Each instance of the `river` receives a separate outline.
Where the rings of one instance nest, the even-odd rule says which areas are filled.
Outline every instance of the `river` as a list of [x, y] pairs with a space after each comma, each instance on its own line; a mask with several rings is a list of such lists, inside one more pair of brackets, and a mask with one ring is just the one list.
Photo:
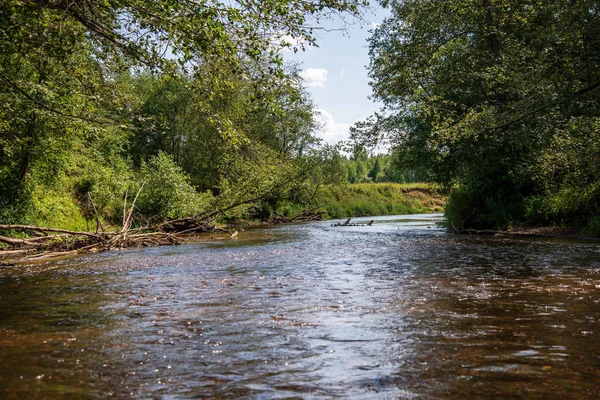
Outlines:
[[455, 236], [436, 225], [442, 215], [378, 217], [372, 226], [332, 227], [330, 221], [247, 230], [233, 240], [226, 235], [175, 246], [110, 252], [40, 264], [0, 268], [0, 398], [160, 398], [164, 399], [207, 398], [325, 398], [388, 399], [504, 398], [585, 399], [600, 398], [600, 242], [557, 239]]

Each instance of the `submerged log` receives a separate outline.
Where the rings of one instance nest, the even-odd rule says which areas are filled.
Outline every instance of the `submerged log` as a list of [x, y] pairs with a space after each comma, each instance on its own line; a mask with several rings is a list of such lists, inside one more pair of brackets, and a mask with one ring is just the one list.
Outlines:
[[371, 220], [367, 223], [366, 224], [360, 223], [350, 223], [351, 219], [352, 218], [347, 218], [343, 223], [339, 223], [333, 224], [330, 226], [336, 227], [353, 226], [351, 227], [362, 226], [372, 226], [375, 220]]

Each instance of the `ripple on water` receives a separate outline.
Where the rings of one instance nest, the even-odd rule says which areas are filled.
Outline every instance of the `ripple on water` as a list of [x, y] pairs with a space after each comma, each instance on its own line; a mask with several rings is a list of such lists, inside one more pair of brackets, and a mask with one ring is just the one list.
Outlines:
[[111, 393], [116, 397], [332, 398], [432, 398], [517, 397], [599, 398], [600, 358], [600, 252], [596, 243], [481, 237], [456, 237], [432, 226], [431, 216], [393, 218], [378, 218], [372, 227], [333, 228], [325, 222], [240, 232], [237, 240], [220, 239], [167, 247], [99, 254], [52, 263], [0, 270], [0, 382], [7, 397], [99, 397]]

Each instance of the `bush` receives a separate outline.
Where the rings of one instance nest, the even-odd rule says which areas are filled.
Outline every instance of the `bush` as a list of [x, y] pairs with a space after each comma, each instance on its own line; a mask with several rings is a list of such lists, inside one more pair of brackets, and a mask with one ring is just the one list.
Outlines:
[[595, 216], [589, 220], [587, 228], [585, 231], [585, 233], [591, 236], [600, 237], [600, 216]]
[[150, 159], [142, 169], [142, 179], [146, 182], [137, 202], [136, 206], [141, 214], [149, 220], [165, 220], [191, 216], [199, 213], [207, 208], [211, 197], [208, 193], [199, 194], [191, 184], [187, 175], [174, 161], [171, 156], [161, 152], [156, 156]]
[[445, 213], [448, 223], [452, 226], [458, 229], [465, 227], [477, 229], [505, 229], [510, 226], [516, 221], [522, 221], [525, 208], [524, 199], [518, 200], [514, 198], [505, 198], [499, 193], [493, 196], [485, 196], [482, 191], [477, 191], [465, 186], [461, 186], [452, 190], [445, 208]]

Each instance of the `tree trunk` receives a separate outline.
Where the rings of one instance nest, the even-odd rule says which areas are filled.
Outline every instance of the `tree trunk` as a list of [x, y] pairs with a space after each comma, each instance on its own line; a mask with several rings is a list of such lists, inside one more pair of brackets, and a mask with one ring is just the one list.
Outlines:
[[494, 21], [491, 4], [491, 0], [483, 0], [483, 6], [485, 10], [486, 28], [489, 33], [488, 35], [488, 39], [490, 46], [490, 50], [494, 55], [496, 59], [500, 59], [502, 55], [501, 42]]
[[26, 137], [28, 138], [26, 142], [19, 172], [19, 182], [24, 183], [25, 179], [30, 168], [31, 162], [31, 157], [33, 149], [35, 145], [35, 139], [34, 135], [35, 131], [35, 116], [34, 119], [29, 123], [27, 128]]

